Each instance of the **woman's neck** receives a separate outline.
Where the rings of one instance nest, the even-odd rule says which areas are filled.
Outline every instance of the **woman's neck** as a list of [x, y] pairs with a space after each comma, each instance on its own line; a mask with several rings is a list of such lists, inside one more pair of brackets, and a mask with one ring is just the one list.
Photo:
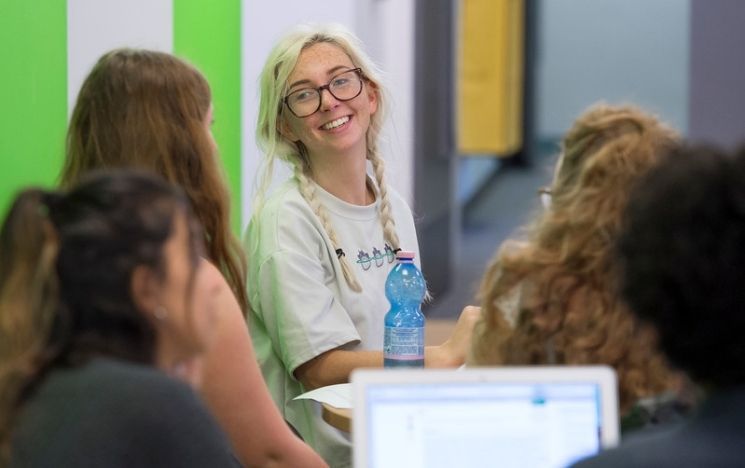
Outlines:
[[161, 340], [156, 346], [156, 360], [155, 365], [163, 371], [173, 377], [183, 381], [195, 388], [199, 388], [201, 384], [203, 358], [198, 353], [188, 357], [183, 357], [183, 352], [176, 351], [172, 344]]
[[336, 197], [348, 203], [361, 206], [371, 205], [375, 200], [375, 195], [367, 183], [366, 158], [358, 156], [342, 155], [336, 157], [332, 156], [314, 159], [312, 169], [312, 176], [315, 182], [325, 190]]

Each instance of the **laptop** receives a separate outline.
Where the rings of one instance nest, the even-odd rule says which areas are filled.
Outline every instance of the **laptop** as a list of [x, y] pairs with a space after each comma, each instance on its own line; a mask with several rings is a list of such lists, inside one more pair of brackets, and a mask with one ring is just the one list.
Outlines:
[[533, 366], [529, 367], [469, 368], [457, 370], [426, 369], [406, 370], [359, 369], [352, 373], [353, 418], [352, 422], [354, 466], [358, 468], [405, 468], [499, 467], [560, 468], [617, 444], [619, 439], [617, 387], [615, 373], [611, 368], [602, 366]]

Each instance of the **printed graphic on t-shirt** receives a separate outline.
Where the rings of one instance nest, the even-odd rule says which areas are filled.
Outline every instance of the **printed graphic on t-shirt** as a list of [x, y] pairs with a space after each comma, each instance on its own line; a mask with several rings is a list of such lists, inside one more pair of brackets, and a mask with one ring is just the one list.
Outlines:
[[374, 246], [372, 248], [370, 253], [364, 250], [358, 250], [358, 253], [356, 263], [360, 265], [363, 270], [367, 271], [374, 265], [379, 268], [386, 264], [392, 263], [395, 259], [395, 255], [392, 248], [386, 243], [384, 247], [383, 251]]

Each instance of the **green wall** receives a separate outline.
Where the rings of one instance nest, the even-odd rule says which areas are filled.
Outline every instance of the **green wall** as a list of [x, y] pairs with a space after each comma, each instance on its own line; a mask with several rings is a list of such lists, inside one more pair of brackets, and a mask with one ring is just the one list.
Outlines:
[[173, 0], [174, 30], [174, 52], [197, 66], [205, 75], [210, 84], [213, 96], [215, 122], [213, 126], [213, 132], [218, 144], [231, 192], [231, 217], [234, 230], [239, 235], [241, 219], [241, 94], [240, 89], [241, 63], [240, 36], [241, 18], [240, 0], [223, 0], [216, 2], [205, 0]]
[[0, 62], [3, 70], [0, 76], [0, 101], [3, 105], [0, 115], [0, 208], [3, 218], [15, 193], [20, 189], [29, 185], [53, 185], [61, 167], [64, 150], [64, 139], [67, 117], [67, 97], [66, 2], [57, 0], [0, 0], [1, 25], [0, 30]]
[[[62, 166], [67, 113], [67, 2], [58, 0], [0, 0], [1, 25], [0, 30], [0, 61], [3, 65], [3, 72], [0, 76], [0, 101], [4, 105], [0, 115], [0, 212], [4, 214], [17, 190], [31, 184], [53, 186]], [[197, 66], [206, 76], [212, 87], [215, 116], [213, 131], [218, 144], [231, 193], [231, 218], [236, 233], [240, 230], [241, 162], [240, 24], [240, 0], [225, 0], [218, 2], [203, 0], [173, 0], [174, 26], [174, 52]]]

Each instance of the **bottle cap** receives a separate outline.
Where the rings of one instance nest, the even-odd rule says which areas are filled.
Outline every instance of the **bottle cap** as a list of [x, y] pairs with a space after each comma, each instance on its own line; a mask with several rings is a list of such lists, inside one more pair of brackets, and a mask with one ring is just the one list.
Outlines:
[[396, 258], [400, 260], [413, 260], [415, 257], [415, 252], [409, 251], [399, 250], [396, 254]]

